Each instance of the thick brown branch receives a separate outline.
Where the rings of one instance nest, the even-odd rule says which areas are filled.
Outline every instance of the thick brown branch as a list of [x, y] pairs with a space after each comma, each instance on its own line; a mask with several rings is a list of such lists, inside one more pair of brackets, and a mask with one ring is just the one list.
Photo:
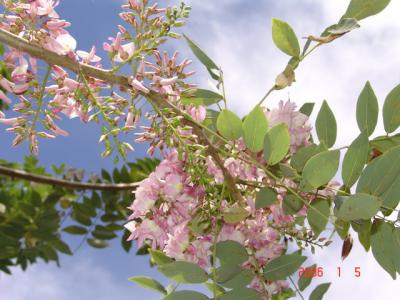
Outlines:
[[[31, 43], [5, 30], [0, 28], [0, 42], [8, 45], [21, 51], [26, 52], [33, 56], [43, 60], [52, 65], [57, 65], [68, 69], [76, 73], [82, 72], [84, 74], [107, 82], [111, 84], [116, 84], [125, 87], [130, 88], [128, 77], [114, 74], [109, 70], [100, 69], [95, 67], [80, 63], [74, 60], [69, 57], [57, 54], [42, 47]], [[198, 125], [190, 120], [187, 120], [189, 125], [193, 127], [196, 133], [208, 147], [208, 151], [222, 171], [225, 177], [228, 187], [230, 191], [240, 203], [244, 203], [244, 200], [240, 192], [236, 187], [235, 180], [224, 167], [223, 162], [219, 156], [218, 151], [208, 140], [203, 131]], [[182, 115], [180, 110], [173, 106], [169, 105], [169, 103], [160, 98], [157, 94], [152, 92], [142, 95], [149, 98], [160, 107], [167, 107], [171, 109], [177, 114]]]
[[20, 170], [18, 170], [2, 166], [0, 166], [0, 175], [7, 176], [7, 177], [16, 178], [38, 183], [49, 185], [58, 186], [71, 189], [90, 190], [116, 191], [131, 191], [135, 190], [139, 183], [122, 184], [103, 184], [91, 183], [75, 182], [54, 178], [52, 177], [39, 175], [30, 173]]

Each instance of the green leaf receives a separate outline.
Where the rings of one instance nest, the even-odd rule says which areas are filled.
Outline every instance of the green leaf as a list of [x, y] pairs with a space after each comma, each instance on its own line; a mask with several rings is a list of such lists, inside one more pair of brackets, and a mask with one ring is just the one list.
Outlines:
[[398, 255], [400, 252], [400, 229], [399, 227], [395, 227], [392, 232], [393, 236], [393, 241], [392, 254], [391, 256], [393, 261], [396, 268], [397, 273], [400, 274], [400, 255]]
[[208, 277], [206, 272], [196, 264], [183, 261], [177, 261], [159, 266], [159, 270], [167, 277], [179, 283], [202, 283], [207, 281]]
[[157, 265], [159, 266], [171, 263], [174, 261], [169, 257], [167, 256], [161, 251], [159, 250], [151, 250], [151, 249], [149, 250], [151, 257], [152, 261]]
[[241, 288], [237, 288], [230, 291], [218, 297], [219, 300], [259, 300], [260, 298], [259, 294], [256, 290], [249, 288], [243, 287]]
[[291, 27], [288, 23], [278, 19], [274, 18], [272, 20], [272, 37], [275, 44], [280, 50], [287, 54], [291, 56], [298, 57], [300, 54], [300, 48], [297, 36]]
[[292, 298], [296, 296], [296, 294], [292, 289], [289, 288], [281, 290], [279, 294], [273, 294], [271, 300], [286, 300]]
[[5, 49], [3, 44], [1, 42], [0, 45], [0, 56], [3, 56], [5, 52]]
[[347, 236], [349, 230], [350, 224], [351, 223], [340, 219], [336, 219], [335, 222], [335, 229], [338, 234], [342, 240], [345, 240]]
[[201, 106], [199, 105], [208, 106], [218, 103], [219, 102], [223, 99], [223, 96], [219, 94], [209, 90], [202, 89], [198, 89], [193, 93], [189, 93], [191, 94], [184, 93], [181, 97], [181, 102], [186, 105], [190, 105]]
[[309, 300], [322, 300], [323, 298], [323, 297], [328, 290], [331, 284], [332, 283], [325, 283], [318, 285], [313, 291], [310, 295], [310, 296]]
[[357, 104], [356, 117], [359, 128], [361, 132], [365, 132], [369, 137], [374, 131], [377, 123], [378, 117], [379, 108], [378, 104], [378, 100], [371, 85], [369, 81], [367, 81], [358, 99]]
[[167, 294], [167, 292], [161, 283], [160, 283], [156, 280], [150, 277], [144, 276], [137, 276], [127, 279], [134, 282], [140, 286], [151, 290], [157, 291], [165, 295]]
[[383, 221], [379, 220], [375, 220], [371, 232], [371, 246], [372, 252], [376, 260], [381, 266], [382, 268], [390, 274], [393, 279], [396, 279], [396, 268], [391, 258], [393, 244], [392, 227], [387, 223]]
[[385, 130], [387, 133], [391, 133], [395, 131], [400, 125], [400, 84], [394, 88], [388, 95], [385, 100], [385, 102], [383, 108], [383, 114], [384, 126]]
[[242, 271], [241, 267], [235, 264], [223, 264], [218, 268], [216, 270], [216, 279], [217, 283], [221, 284], [228, 281], [232, 279], [238, 274]]
[[283, 200], [282, 205], [283, 210], [286, 215], [291, 215], [295, 214], [304, 206], [304, 202], [297, 196], [292, 194], [286, 194], [286, 195]]
[[261, 107], [257, 105], [249, 114], [245, 119], [243, 123], [243, 136], [247, 147], [253, 152], [260, 152], [263, 148], [264, 137], [268, 130], [268, 123], [264, 112]]
[[236, 207], [231, 207], [224, 210], [223, 215], [224, 221], [229, 224], [234, 224], [238, 223], [246, 218], [249, 214], [249, 213], [245, 208], [234, 206]]
[[369, 143], [367, 135], [365, 133], [361, 133], [352, 143], [346, 153], [344, 157], [342, 169], [342, 175], [343, 181], [347, 188], [351, 188], [356, 182], [360, 176], [364, 167], [367, 162], [369, 153]]
[[342, 18], [339, 23], [329, 27], [327, 30], [327, 32], [333, 35], [340, 35], [351, 31], [360, 27], [360, 26], [355, 18]]
[[370, 195], [361, 193], [357, 193], [357, 194], [349, 196], [347, 200], [342, 204], [337, 214], [338, 218], [342, 219], [346, 221], [350, 221], [360, 219], [366, 220], [372, 218], [378, 211], [382, 203], [382, 200], [375, 196]]
[[264, 140], [264, 157], [270, 165], [274, 165], [278, 163], [285, 157], [289, 150], [290, 146], [290, 136], [288, 128], [286, 124], [280, 123], [269, 130], [266, 134]]
[[240, 287], [243, 287], [249, 285], [253, 279], [255, 275], [254, 274], [251, 270], [247, 269], [241, 269], [243, 270], [231, 279], [221, 284], [223, 286], [228, 288], [233, 289]]
[[209, 300], [209, 298], [203, 294], [193, 291], [187, 291], [184, 290], [180, 291], [175, 291], [163, 298], [163, 300], [205, 300]]
[[315, 235], [316, 236], [320, 236], [319, 235], [325, 228], [329, 219], [330, 211], [330, 205], [328, 200], [324, 199], [316, 199], [318, 200], [314, 200], [311, 204], [311, 208], [308, 209], [307, 219]]
[[328, 148], [331, 148], [335, 143], [337, 135], [337, 125], [335, 117], [326, 100], [325, 99], [318, 114], [316, 121], [316, 127], [317, 135], [320, 141], [320, 142], [324, 141]]
[[108, 247], [109, 244], [106, 242], [102, 240], [90, 238], [88, 240], [87, 238], [87, 243], [91, 246], [95, 248], [99, 248], [100, 249]]
[[371, 243], [371, 229], [372, 225], [371, 220], [357, 220], [351, 222], [352, 228], [353, 228], [356, 233], [357, 231], [359, 241], [366, 251], [369, 251]]
[[[298, 282], [298, 286], [300, 290], [300, 291], [304, 291], [310, 284], [312, 280], [313, 276], [308, 276], [310, 275], [305, 272], [304, 271], [301, 277], [300, 275]], [[317, 268], [317, 266], [318, 265], [314, 264], [310, 266], [305, 269], [313, 269], [313, 270]]]
[[246, 248], [245, 248], [239, 243], [235, 241], [229, 240], [228, 240], [217, 243], [216, 248], [216, 255], [219, 259], [222, 265], [223, 264], [228, 264], [239, 265], [248, 260], [248, 254]]
[[256, 196], [255, 205], [256, 209], [264, 208], [269, 206], [273, 204], [277, 199], [277, 195], [276, 191], [271, 188], [267, 187], [263, 187], [258, 191]]
[[216, 296], [223, 294], [224, 292], [225, 294], [225, 289], [219, 285], [212, 282], [206, 282], [205, 284], [208, 289], [214, 294], [215, 292]]
[[87, 229], [84, 227], [72, 225], [65, 228], [62, 230], [70, 234], [79, 235], [83, 235], [87, 233]]
[[292, 157], [290, 162], [291, 166], [297, 170], [298, 172], [302, 172], [305, 165], [310, 158], [319, 153], [323, 151], [327, 150], [324, 144], [320, 144], [322, 145], [313, 145], [305, 147], [300, 148]]
[[298, 269], [303, 263], [307, 258], [307, 257], [296, 254], [290, 254], [288, 255], [286, 254], [281, 256], [270, 261], [266, 266], [264, 270], [264, 277], [268, 280], [276, 281], [277, 280], [283, 280], [298, 270]]
[[50, 244], [56, 249], [60, 252], [64, 253], [68, 255], [72, 255], [73, 254], [68, 245], [69, 244], [67, 244], [61, 240], [53, 240], [49, 242], [51, 243]]
[[300, 109], [298, 110], [302, 113], [307, 116], [310, 116], [314, 108], [315, 104], [316, 103], [307, 102], [309, 103], [304, 103]]
[[207, 69], [213, 79], [218, 80], [220, 79], [219, 70], [219, 68], [209, 57], [199, 46], [188, 37], [185, 34], [184, 36], [189, 46], [194, 54]]
[[384, 206], [394, 209], [398, 204], [400, 200], [398, 196], [400, 193], [400, 146], [395, 146], [379, 157], [375, 159], [365, 168], [360, 177], [356, 191], [359, 193], [365, 193], [374, 195], [382, 199]]
[[325, 151], [318, 154], [309, 159], [304, 168], [303, 173], [303, 178], [302, 182], [304, 186], [308, 183], [310, 185], [314, 188], [317, 188], [328, 183], [335, 175], [337, 171], [339, 166], [340, 152], [339, 150], [334, 150], [332, 151]]
[[390, 0], [352, 0], [349, 5], [346, 12], [342, 18], [354, 18], [358, 20], [361, 20], [370, 16], [377, 14], [386, 8], [386, 7], [390, 2]]
[[240, 118], [234, 113], [226, 109], [223, 109], [219, 114], [217, 120], [217, 128], [221, 135], [225, 138], [229, 140], [235, 140], [241, 137], [243, 132], [242, 127], [242, 122]]
[[96, 226], [95, 230], [93, 231], [92, 232], [93, 237], [103, 240], [107, 240], [115, 238], [117, 235], [112, 231], [103, 226]]

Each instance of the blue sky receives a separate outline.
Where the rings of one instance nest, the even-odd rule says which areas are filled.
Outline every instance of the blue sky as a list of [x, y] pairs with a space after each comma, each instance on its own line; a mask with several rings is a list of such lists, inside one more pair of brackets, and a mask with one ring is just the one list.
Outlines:
[[[191, 0], [192, 16], [184, 32], [200, 43], [223, 69], [226, 77], [227, 92], [231, 109], [244, 116], [260, 99], [287, 62], [287, 57], [273, 46], [270, 31], [271, 18], [276, 17], [288, 21], [300, 37], [319, 33], [328, 25], [335, 23], [345, 10], [348, 0], [303, 0], [299, 1], [245, 0]], [[268, 101], [269, 108], [275, 106], [279, 100], [289, 98], [299, 104], [310, 101], [317, 102], [317, 109], [324, 99], [328, 100], [337, 117], [339, 137], [336, 146], [347, 144], [358, 135], [355, 117], [356, 100], [366, 80], [370, 80], [382, 105], [386, 94], [400, 82], [400, 54], [399, 24], [397, 13], [400, 9], [400, 1], [392, 1], [388, 9], [378, 16], [363, 20], [361, 28], [330, 45], [322, 47], [307, 59], [297, 71], [297, 82], [291, 88], [274, 94]], [[62, 269], [52, 265], [39, 264], [25, 272], [16, 271], [12, 277], [0, 277], [0, 299], [20, 300], [25, 299], [124, 299], [159, 299], [158, 295], [139, 288], [127, 281], [128, 277], [136, 275], [150, 275], [167, 282], [148, 266], [147, 259], [125, 254], [117, 242], [107, 250], [93, 250], [83, 246], [74, 257], [62, 257]], [[356, 245], [348, 259], [342, 263], [340, 259], [340, 242], [336, 241], [327, 251], [319, 252], [311, 258], [309, 264], [315, 261], [326, 270], [324, 277], [314, 281], [318, 283], [332, 281], [333, 285], [326, 296], [327, 300], [348, 299], [350, 294], [352, 299], [394, 299], [400, 292], [400, 285], [392, 280], [377, 264], [370, 253], [366, 254], [355, 240]], [[94, 43], [100, 51], [102, 42], [109, 36], [114, 35], [119, 21], [118, 14], [121, 1], [113, 0], [63, 0], [57, 11], [74, 25], [69, 29], [78, 41], [78, 49], [88, 50]], [[106, 160], [100, 158], [101, 149], [98, 145], [99, 128], [94, 124], [83, 126], [75, 119], [65, 123], [64, 127], [72, 133], [69, 137], [41, 143], [39, 158], [42, 165], [58, 164], [64, 162], [71, 166], [97, 171], [101, 168], [112, 169], [112, 159]], [[19, 162], [27, 152], [27, 146], [9, 149], [12, 137], [0, 129], [0, 157]], [[199, 71], [196, 79], [203, 87], [208, 88], [207, 74], [196, 61], [193, 68]], [[174, 42], [173, 46], [181, 50], [182, 56], [192, 56], [183, 42]], [[356, 266], [361, 267], [362, 276], [356, 280], [352, 274]], [[137, 147], [138, 151], [131, 155], [130, 159], [143, 156], [143, 148]], [[339, 265], [342, 269], [342, 278], [337, 278], [336, 269]], [[375, 136], [383, 133], [381, 120]], [[173, 4], [178, 2], [167, 0], [159, 2]]]

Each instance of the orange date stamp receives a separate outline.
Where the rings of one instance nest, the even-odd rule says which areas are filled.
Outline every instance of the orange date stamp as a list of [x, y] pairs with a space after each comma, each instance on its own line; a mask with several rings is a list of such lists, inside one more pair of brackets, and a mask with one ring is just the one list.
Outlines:
[[[304, 277], [309, 278], [320, 277], [318, 278], [324, 277], [325, 271], [323, 267], [310, 267], [304, 268], [306, 267], [300, 267], [298, 271], [298, 276], [300, 277]], [[355, 266], [351, 271], [353, 274], [355, 278], [357, 278], [361, 277], [361, 269], [359, 266]], [[337, 267], [335, 271], [337, 277], [341, 277], [343, 275], [343, 271], [341, 267]]]

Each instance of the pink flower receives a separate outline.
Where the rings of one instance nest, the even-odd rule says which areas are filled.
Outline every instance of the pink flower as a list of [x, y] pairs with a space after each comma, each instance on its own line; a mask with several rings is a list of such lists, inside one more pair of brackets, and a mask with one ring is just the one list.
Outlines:
[[1, 89], [0, 91], [0, 99], [4, 102], [8, 104], [11, 104], [12, 101], [11, 100]]
[[80, 50], [76, 51], [77, 55], [84, 60], [82, 61], [87, 64], [92, 63], [96, 63], [102, 60], [101, 59], [99, 56], [95, 55], [96, 51], [96, 47], [95, 49], [94, 45], [89, 53], [85, 51]]
[[200, 267], [204, 268], [209, 267], [210, 263], [209, 261], [209, 257], [212, 253], [210, 249], [212, 245], [211, 238], [209, 237], [203, 237], [203, 238], [193, 241], [188, 247], [185, 254], [185, 260], [190, 262], [197, 263]]
[[206, 117], [206, 112], [207, 114], [206, 108], [203, 106], [196, 107], [192, 106], [187, 109], [188, 112], [194, 120], [200, 123], [204, 121]]
[[40, 16], [48, 16], [52, 18], [59, 18], [59, 15], [55, 12], [54, 7], [57, 6], [57, 2], [56, 4], [53, 0], [36, 0], [36, 2], [38, 5], [37, 10], [37, 14]]
[[137, 90], [147, 94], [147, 93], [151, 92], [143, 85], [143, 83], [132, 77], [129, 82], [132, 87]]
[[245, 235], [239, 230], [234, 227], [236, 226], [225, 224], [224, 224], [222, 228], [218, 239], [219, 241], [232, 240], [244, 245], [245, 239]]
[[174, 258], [178, 260], [184, 260], [185, 256], [184, 257], [184, 252], [188, 246], [189, 244], [189, 231], [186, 223], [183, 223], [178, 226], [174, 230], [173, 234], [168, 234], [168, 238], [167, 243], [164, 249], [164, 252], [170, 257]]
[[141, 223], [137, 223], [133, 220], [124, 226], [132, 233], [128, 239], [129, 240], [137, 239], [139, 248], [143, 246], [144, 242], [147, 240], [151, 241], [151, 246], [154, 251], [159, 245], [163, 247], [167, 237], [166, 233], [152, 220], [148, 219], [144, 219]]

